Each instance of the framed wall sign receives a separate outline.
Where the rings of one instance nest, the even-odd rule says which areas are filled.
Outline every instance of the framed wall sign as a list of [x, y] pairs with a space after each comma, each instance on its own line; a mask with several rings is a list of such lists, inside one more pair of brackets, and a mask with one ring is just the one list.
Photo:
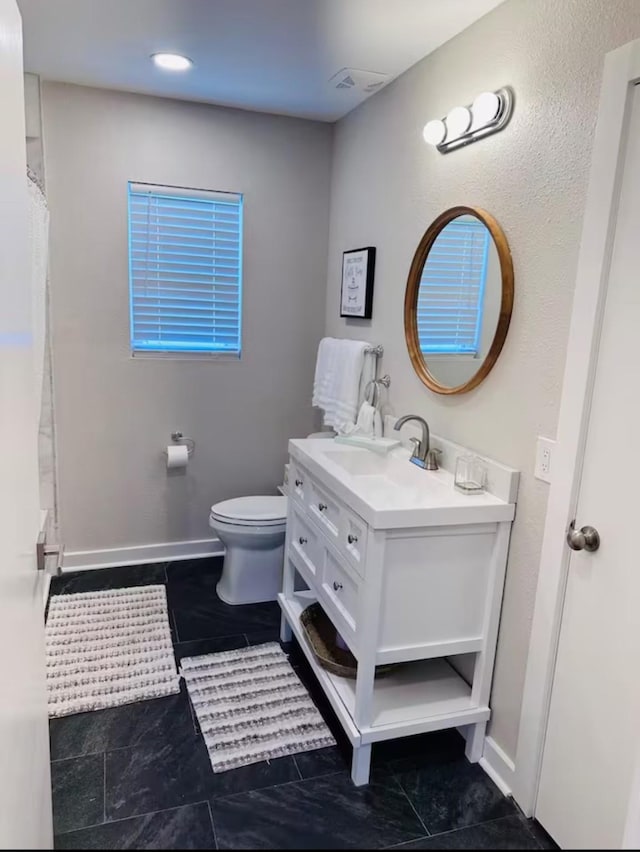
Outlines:
[[374, 246], [347, 251], [343, 253], [341, 301], [340, 317], [371, 318], [372, 314], [373, 290], [376, 250]]

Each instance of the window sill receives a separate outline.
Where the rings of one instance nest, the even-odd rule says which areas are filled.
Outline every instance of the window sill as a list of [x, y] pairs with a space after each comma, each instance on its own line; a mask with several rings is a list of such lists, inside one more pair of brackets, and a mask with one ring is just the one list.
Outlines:
[[202, 361], [240, 362], [241, 358], [241, 354], [213, 352], [172, 352], [135, 350], [130, 353], [131, 358], [137, 360], [159, 360]]

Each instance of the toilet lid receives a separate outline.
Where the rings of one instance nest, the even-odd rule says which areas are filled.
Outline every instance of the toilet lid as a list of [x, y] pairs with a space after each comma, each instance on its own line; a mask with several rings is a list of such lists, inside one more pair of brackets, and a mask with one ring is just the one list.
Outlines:
[[241, 522], [253, 524], [271, 524], [285, 522], [287, 514], [287, 498], [283, 496], [249, 496], [223, 501], [211, 506], [211, 514], [222, 519], [227, 519], [231, 522]]

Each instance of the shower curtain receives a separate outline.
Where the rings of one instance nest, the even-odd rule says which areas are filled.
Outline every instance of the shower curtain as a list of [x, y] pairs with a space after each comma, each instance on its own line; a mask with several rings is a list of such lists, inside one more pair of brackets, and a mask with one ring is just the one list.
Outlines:
[[36, 402], [40, 412], [39, 435], [40, 501], [41, 509], [49, 511], [49, 530], [54, 533], [57, 522], [55, 476], [54, 419], [52, 385], [52, 372], [48, 315], [49, 311], [48, 270], [49, 214], [47, 202], [42, 185], [35, 174], [29, 170], [28, 174], [29, 218], [28, 222], [34, 341], [34, 366], [37, 395]]

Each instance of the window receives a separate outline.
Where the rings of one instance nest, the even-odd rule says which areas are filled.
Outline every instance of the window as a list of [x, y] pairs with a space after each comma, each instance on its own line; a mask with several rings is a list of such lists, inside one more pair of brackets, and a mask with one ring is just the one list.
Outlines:
[[480, 351], [483, 316], [483, 304], [490, 233], [483, 223], [474, 219], [459, 218], [452, 221], [441, 231], [430, 250], [420, 283], [417, 311], [418, 332], [422, 353], [432, 354], [477, 356]]
[[242, 242], [242, 196], [237, 194], [128, 183], [131, 348], [133, 353], [196, 353], [241, 356]]

